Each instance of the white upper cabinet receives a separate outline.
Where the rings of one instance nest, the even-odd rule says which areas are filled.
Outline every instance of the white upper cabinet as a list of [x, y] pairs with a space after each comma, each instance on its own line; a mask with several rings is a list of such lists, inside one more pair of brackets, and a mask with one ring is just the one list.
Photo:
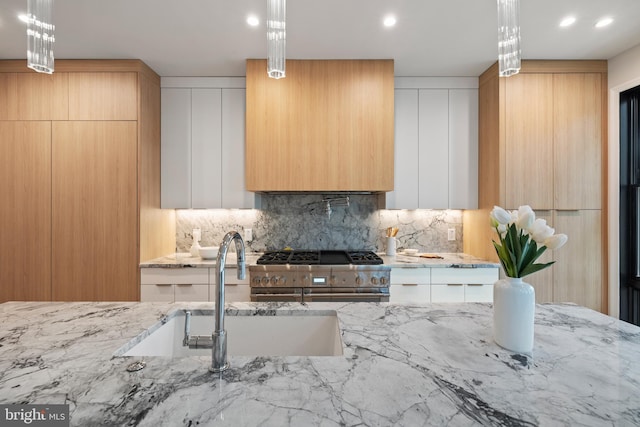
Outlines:
[[394, 191], [386, 193], [386, 206], [390, 208], [401, 206], [406, 209], [418, 209], [418, 194], [419, 160], [417, 155], [419, 146], [418, 121], [418, 91], [413, 89], [396, 89], [394, 93], [395, 103], [395, 122], [394, 163], [395, 176]]
[[169, 88], [161, 90], [161, 208], [186, 208], [191, 207], [191, 94], [190, 89]]
[[476, 209], [478, 205], [478, 89], [451, 89], [449, 93], [449, 158], [448, 164], [449, 190], [448, 205], [450, 209]]
[[221, 89], [191, 89], [192, 102], [191, 107], [191, 177], [192, 181], [191, 192], [191, 208], [200, 208], [221, 207], [222, 178], [220, 160], [222, 149], [222, 137], [221, 133], [222, 123]]
[[478, 80], [471, 78], [396, 78], [395, 101], [395, 180], [394, 191], [387, 193], [386, 204], [387, 209], [477, 209], [478, 135]]
[[448, 89], [420, 89], [419, 94], [419, 151], [417, 156], [419, 160], [418, 201], [419, 208], [447, 209], [449, 205], [449, 143], [448, 139], [449, 129], [449, 110]]
[[246, 93], [245, 89], [236, 89], [222, 89], [222, 96], [222, 177], [224, 184], [222, 188], [222, 199], [221, 204], [222, 208], [255, 208], [255, 193], [246, 191], [245, 178], [245, 111]]
[[245, 191], [244, 168], [245, 97], [244, 78], [162, 78], [162, 201], [162, 208], [255, 208], [255, 194]]

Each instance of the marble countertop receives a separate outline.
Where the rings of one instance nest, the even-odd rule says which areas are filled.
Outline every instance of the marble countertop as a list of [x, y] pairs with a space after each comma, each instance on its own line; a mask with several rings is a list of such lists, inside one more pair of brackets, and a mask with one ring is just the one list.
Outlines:
[[[412, 267], [445, 268], [449, 267], [460, 268], [498, 268], [501, 264], [494, 262], [488, 261], [462, 253], [447, 253], [429, 254], [440, 258], [424, 258], [417, 256], [402, 255], [401, 252], [395, 256], [387, 256], [383, 253], [378, 253], [384, 261], [384, 264], [393, 267]], [[166, 268], [201, 267], [208, 268], [215, 267], [217, 260], [204, 260], [199, 257], [193, 257], [188, 253], [181, 253], [177, 254], [173, 254], [147, 261], [140, 264], [140, 267], [145, 268], [155, 267]], [[225, 265], [231, 267], [236, 266], [236, 254], [233, 252], [228, 252]], [[261, 253], [246, 253], [247, 265], [255, 264]]]
[[[185, 308], [212, 308], [210, 303], [1, 303], [0, 312], [0, 403], [69, 404], [71, 426], [101, 425], [181, 426], [210, 425], [249, 426], [391, 426], [442, 425], [567, 426], [640, 425], [640, 365], [640, 328], [582, 307], [567, 305], [537, 305], [534, 353], [516, 355], [497, 346], [491, 339], [491, 304], [432, 304], [421, 306], [396, 306], [384, 303], [316, 303], [304, 305], [291, 303], [246, 303], [229, 305], [226, 312], [241, 315], [270, 315], [312, 314], [316, 310], [336, 310], [342, 333], [344, 355], [332, 357], [230, 357], [231, 368], [221, 374], [209, 373], [210, 357], [189, 357], [177, 359], [162, 357], [116, 357], [114, 352], [174, 310]], [[138, 372], [127, 372], [128, 365], [142, 359], [147, 366]]]

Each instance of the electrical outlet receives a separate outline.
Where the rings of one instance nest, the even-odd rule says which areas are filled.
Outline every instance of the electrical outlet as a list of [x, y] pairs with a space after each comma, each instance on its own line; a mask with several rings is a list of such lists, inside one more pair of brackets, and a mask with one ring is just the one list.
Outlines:
[[252, 240], [253, 238], [252, 230], [251, 228], [248, 228], [244, 229], [244, 240], [248, 242]]
[[449, 228], [448, 231], [448, 240], [450, 241], [454, 241], [456, 240], [456, 236], [455, 229], [453, 228]]

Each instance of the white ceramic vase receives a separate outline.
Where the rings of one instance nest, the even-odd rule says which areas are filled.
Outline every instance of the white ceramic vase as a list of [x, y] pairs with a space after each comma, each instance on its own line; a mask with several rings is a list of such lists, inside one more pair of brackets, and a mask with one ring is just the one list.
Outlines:
[[519, 278], [508, 277], [495, 282], [493, 290], [493, 330], [495, 342], [502, 347], [511, 351], [521, 353], [531, 353], [533, 349], [534, 337], [535, 291], [533, 287]]

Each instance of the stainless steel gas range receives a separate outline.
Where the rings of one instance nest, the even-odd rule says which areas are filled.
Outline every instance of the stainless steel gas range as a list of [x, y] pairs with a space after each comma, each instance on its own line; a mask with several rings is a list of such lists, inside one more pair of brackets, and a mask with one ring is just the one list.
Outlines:
[[297, 251], [276, 251], [266, 252], [257, 261], [257, 265], [249, 266], [251, 293], [251, 300], [255, 301], [342, 302], [389, 302], [390, 267], [383, 265], [383, 260], [372, 251], [323, 250], [313, 251], [309, 250]]

